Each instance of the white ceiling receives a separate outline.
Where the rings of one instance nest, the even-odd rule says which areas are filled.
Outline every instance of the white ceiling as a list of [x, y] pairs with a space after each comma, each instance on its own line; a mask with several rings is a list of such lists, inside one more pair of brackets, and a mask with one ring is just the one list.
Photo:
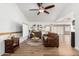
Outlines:
[[51, 4], [47, 3], [44, 3], [43, 6], [46, 6], [54, 4], [55, 6], [55, 7], [48, 10], [50, 13], [50, 14], [41, 13], [40, 15], [37, 15], [37, 11], [29, 11], [29, 9], [34, 9], [38, 8], [37, 4], [35, 3], [17, 3], [17, 5], [23, 13], [24, 15], [28, 20], [28, 21], [33, 22], [51, 22], [55, 21], [60, 18], [64, 11], [64, 9], [65, 11], [70, 4], [66, 3], [49, 3]]

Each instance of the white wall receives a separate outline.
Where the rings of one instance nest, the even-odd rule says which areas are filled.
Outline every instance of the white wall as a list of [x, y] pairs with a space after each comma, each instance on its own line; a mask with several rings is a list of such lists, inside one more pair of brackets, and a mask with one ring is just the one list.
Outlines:
[[78, 51], [79, 49], [79, 16], [78, 18], [77, 16], [76, 20], [75, 24], [76, 22], [75, 29], [76, 27], [75, 38], [75, 47]]
[[[16, 4], [12, 3], [14, 4], [10, 3], [11, 4], [7, 3], [1, 3], [0, 6], [0, 32], [11, 32], [22, 31], [22, 25], [23, 23], [27, 23], [27, 20], [19, 9]], [[3, 41], [4, 43], [3, 39], [4, 40], [8, 37], [6, 36], [0, 36], [0, 54], [1, 56], [4, 52], [4, 44]]]
[[[6, 4], [0, 4], [0, 21], [1, 19], [0, 24], [0, 32], [9, 32], [7, 31], [11, 32], [9, 31], [13, 32], [11, 31], [17, 31], [17, 28], [19, 32], [21, 30], [17, 27], [21, 26], [17, 24], [21, 24], [26, 21], [26, 19], [22, 13], [21, 12], [16, 5], [17, 4], [10, 4], [6, 3], [8, 4], [4, 3]], [[6, 25], [6, 26], [5, 27], [5, 25]], [[6, 30], [5, 31], [5, 29], [6, 29]]]

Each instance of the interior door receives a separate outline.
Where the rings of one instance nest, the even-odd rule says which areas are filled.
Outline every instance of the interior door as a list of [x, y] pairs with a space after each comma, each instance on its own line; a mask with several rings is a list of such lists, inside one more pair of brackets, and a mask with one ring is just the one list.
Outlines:
[[27, 24], [23, 24], [23, 38], [26, 38], [27, 40], [29, 33], [29, 28]]

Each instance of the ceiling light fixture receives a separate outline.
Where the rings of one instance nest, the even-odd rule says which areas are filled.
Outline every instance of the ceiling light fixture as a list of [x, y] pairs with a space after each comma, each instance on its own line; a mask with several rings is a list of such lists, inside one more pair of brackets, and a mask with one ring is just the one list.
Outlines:
[[44, 9], [40, 9], [39, 12], [43, 13], [44, 11]]

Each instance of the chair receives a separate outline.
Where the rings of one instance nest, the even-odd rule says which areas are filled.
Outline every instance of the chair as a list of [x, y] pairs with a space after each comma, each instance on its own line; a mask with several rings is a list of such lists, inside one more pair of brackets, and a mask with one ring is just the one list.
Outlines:
[[48, 32], [48, 34], [44, 34], [43, 37], [43, 43], [45, 47], [59, 47], [59, 38], [58, 34], [54, 33]]
[[19, 47], [19, 38], [13, 38], [5, 40], [5, 53], [13, 53], [15, 50], [15, 48]]

